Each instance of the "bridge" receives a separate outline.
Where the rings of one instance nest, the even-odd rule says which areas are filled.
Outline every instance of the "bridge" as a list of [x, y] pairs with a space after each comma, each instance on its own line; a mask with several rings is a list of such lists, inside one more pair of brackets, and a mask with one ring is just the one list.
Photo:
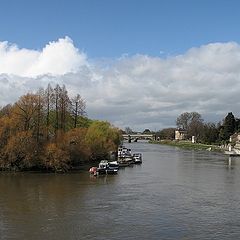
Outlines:
[[131, 141], [137, 142], [139, 140], [156, 140], [156, 135], [154, 134], [122, 134], [124, 140], [128, 140], [128, 142], [133, 142]]

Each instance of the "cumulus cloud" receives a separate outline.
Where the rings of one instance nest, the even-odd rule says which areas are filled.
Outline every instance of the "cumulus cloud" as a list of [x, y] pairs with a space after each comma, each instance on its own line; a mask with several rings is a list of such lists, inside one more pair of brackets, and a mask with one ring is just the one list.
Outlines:
[[69, 72], [77, 72], [81, 66], [87, 65], [86, 59], [86, 55], [75, 48], [72, 41], [69, 37], [65, 37], [55, 42], [49, 42], [41, 51], [25, 49], [20, 49], [15, 45], [10, 44], [7, 42], [0, 42], [0, 73], [4, 73], [13, 74], [26, 77], [34, 77], [45, 74], [61, 75], [65, 74]]
[[112, 60], [104, 66], [97, 61], [93, 62], [83, 53], [76, 48], [71, 40], [67, 37], [48, 44], [40, 51], [19, 48], [6, 42], [0, 42], [0, 97], [1, 105], [14, 101], [21, 95], [30, 90], [35, 90], [41, 86], [46, 86], [49, 82], [53, 83], [65, 84], [71, 95], [79, 93], [87, 100], [87, 110], [89, 117], [97, 119], [107, 120], [122, 128], [129, 126], [134, 129], [141, 130], [148, 128], [155, 130], [175, 125], [175, 120], [180, 113], [187, 111], [196, 111], [202, 114], [203, 118], [208, 121], [219, 121], [230, 111], [239, 116], [240, 103], [238, 102], [240, 87], [240, 45], [234, 42], [222, 43], [214, 43], [190, 49], [184, 54], [167, 58], [153, 57], [145, 55], [123, 56], [118, 59]]

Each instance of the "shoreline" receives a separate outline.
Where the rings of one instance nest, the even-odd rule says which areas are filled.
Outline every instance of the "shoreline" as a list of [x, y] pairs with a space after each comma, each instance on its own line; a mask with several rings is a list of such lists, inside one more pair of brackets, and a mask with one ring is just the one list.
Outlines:
[[182, 148], [190, 150], [201, 150], [206, 151], [217, 152], [224, 153], [224, 149], [221, 148], [217, 145], [206, 144], [198, 143], [193, 143], [190, 141], [182, 141], [166, 140], [162, 140], [160, 141], [151, 141], [148, 143], [157, 144], [168, 145], [170, 146]]

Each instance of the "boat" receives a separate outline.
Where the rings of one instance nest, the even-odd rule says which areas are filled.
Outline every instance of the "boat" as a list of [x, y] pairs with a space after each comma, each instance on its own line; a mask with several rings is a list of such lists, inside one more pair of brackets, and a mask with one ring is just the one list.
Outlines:
[[121, 167], [125, 167], [130, 165], [131, 163], [132, 165], [132, 157], [131, 159], [123, 158], [119, 158], [117, 162], [118, 162], [120, 168]]
[[140, 153], [134, 153], [133, 156], [133, 160], [135, 164], [141, 164], [142, 162], [142, 154]]
[[100, 169], [106, 169], [108, 166], [108, 161], [106, 160], [101, 160], [98, 167]]
[[89, 173], [94, 175], [95, 177], [97, 175], [98, 169], [97, 167], [92, 167], [89, 169]]
[[127, 148], [123, 146], [120, 146], [118, 149], [118, 158], [117, 162], [118, 162], [120, 167], [122, 167], [129, 166], [129, 165], [134, 163], [132, 155], [131, 150], [130, 148]]
[[119, 167], [117, 162], [113, 161], [115, 162], [108, 162], [108, 160], [101, 160], [100, 164], [99, 162], [99, 167], [97, 168], [97, 172], [99, 175], [106, 174], [117, 174], [118, 172], [118, 167]]
[[120, 146], [118, 149], [118, 158], [127, 157], [131, 156], [132, 154], [131, 153], [131, 149], [129, 148], [124, 147], [126, 146]]
[[108, 162], [108, 168], [111, 169], [119, 169], [119, 163], [116, 161], [110, 161], [112, 162]]

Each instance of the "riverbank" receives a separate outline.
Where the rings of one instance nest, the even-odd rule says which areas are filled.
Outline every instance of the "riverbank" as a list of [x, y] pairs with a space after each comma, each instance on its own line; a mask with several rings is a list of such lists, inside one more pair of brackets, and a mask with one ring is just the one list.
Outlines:
[[190, 141], [182, 141], [166, 140], [163, 140], [159, 141], [152, 141], [149, 143], [158, 144], [163, 144], [178, 147], [191, 150], [202, 150], [218, 152], [222, 152], [224, 150], [219, 147], [220, 146], [215, 145], [211, 145], [199, 143], [193, 143]]

